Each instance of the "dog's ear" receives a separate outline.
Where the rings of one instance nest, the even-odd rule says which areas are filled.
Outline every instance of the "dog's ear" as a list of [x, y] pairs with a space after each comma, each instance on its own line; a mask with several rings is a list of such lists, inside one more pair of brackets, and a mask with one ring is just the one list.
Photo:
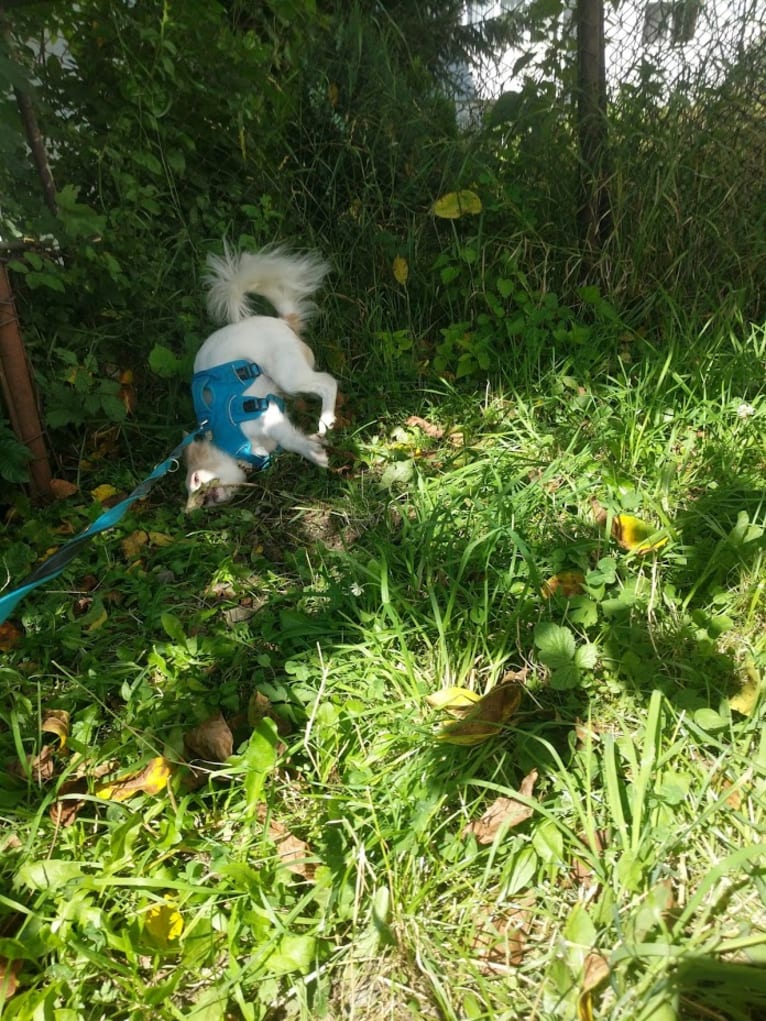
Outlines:
[[[213, 435], [209, 432], [203, 435], [196, 433], [193, 441], [185, 446], [184, 455], [187, 465], [193, 466], [204, 462]], [[187, 431], [186, 436], [190, 435]]]

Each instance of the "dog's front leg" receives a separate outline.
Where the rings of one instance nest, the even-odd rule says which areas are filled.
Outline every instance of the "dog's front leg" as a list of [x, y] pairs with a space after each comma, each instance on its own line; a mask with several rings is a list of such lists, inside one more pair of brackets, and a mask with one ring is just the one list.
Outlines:
[[315, 373], [313, 379], [314, 386], [313, 391], [322, 401], [320, 417], [318, 424], [318, 435], [323, 438], [336, 421], [335, 408], [337, 397], [337, 382], [332, 376], [326, 373]]

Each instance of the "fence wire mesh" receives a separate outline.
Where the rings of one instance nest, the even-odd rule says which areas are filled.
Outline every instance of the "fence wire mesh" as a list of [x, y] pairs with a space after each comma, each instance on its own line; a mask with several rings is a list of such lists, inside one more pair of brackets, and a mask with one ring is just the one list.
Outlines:
[[[681, 89], [691, 94], [707, 91], [728, 81], [733, 68], [742, 66], [760, 74], [761, 93], [752, 97], [761, 103], [766, 102], [766, 3], [762, 0], [605, 0], [603, 7], [606, 80], [610, 96], [616, 95], [622, 86], [645, 87], [666, 96]], [[516, 25], [516, 44], [478, 56], [461, 82], [465, 100], [479, 106], [503, 92], [517, 88], [524, 78], [562, 77], [576, 55], [576, 0], [563, 4], [558, 13], [540, 17], [539, 5], [528, 0], [475, 0], [466, 4], [464, 22], [477, 27], [494, 19], [506, 19]]]

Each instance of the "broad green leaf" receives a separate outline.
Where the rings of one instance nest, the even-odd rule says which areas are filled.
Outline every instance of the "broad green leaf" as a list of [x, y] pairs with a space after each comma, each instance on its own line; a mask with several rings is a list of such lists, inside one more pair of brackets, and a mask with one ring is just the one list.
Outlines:
[[272, 974], [281, 975], [297, 972], [303, 974], [308, 973], [316, 963], [316, 951], [317, 941], [313, 936], [288, 934], [283, 935], [276, 950], [268, 958], [265, 964], [266, 971]]
[[581, 676], [578, 667], [573, 663], [554, 668], [551, 672], [550, 681], [551, 687], [556, 690], [568, 690], [579, 686], [581, 682]]
[[67, 882], [83, 877], [83, 868], [78, 862], [55, 859], [48, 859], [24, 863], [15, 874], [14, 885], [22, 885], [34, 890], [60, 890]]
[[723, 729], [727, 726], [727, 720], [718, 712], [710, 708], [701, 708], [695, 712], [693, 718], [695, 723], [702, 729], [708, 732], [714, 732]]
[[505, 868], [504, 872], [507, 876], [503, 888], [503, 896], [508, 898], [525, 889], [532, 881], [538, 869], [539, 861], [536, 851], [528, 845], [521, 848], [513, 858], [511, 866]]
[[582, 970], [587, 954], [595, 945], [597, 937], [597, 930], [587, 911], [582, 904], [576, 903], [571, 911], [564, 927], [563, 934], [569, 945], [567, 956], [573, 970], [578, 973]]
[[[160, 615], [160, 619], [163, 629], [171, 640], [181, 644], [186, 644], [186, 637], [179, 619], [174, 615], [166, 612]], [[146, 536], [146, 541], [148, 541], [148, 534], [144, 533]]]
[[534, 634], [534, 643], [539, 651], [540, 660], [546, 665], [552, 668], [568, 665], [573, 662], [576, 650], [575, 636], [569, 628], [550, 622], [541, 622], [536, 626]]
[[415, 468], [413, 459], [406, 459], [404, 460], [391, 462], [385, 469], [381, 476], [380, 483], [383, 488], [390, 489], [397, 485], [404, 485], [410, 481], [414, 473]]
[[149, 354], [149, 365], [152, 371], [158, 376], [162, 378], [171, 378], [176, 377], [182, 374], [184, 370], [184, 365], [183, 360], [176, 355], [168, 348], [156, 343]]
[[535, 829], [532, 839], [532, 844], [541, 860], [547, 864], [559, 864], [563, 859], [563, 839], [561, 831], [552, 820], [545, 820]]
[[241, 762], [245, 767], [244, 787], [249, 811], [255, 810], [262, 799], [266, 778], [273, 770], [277, 761], [278, 736], [275, 722], [269, 718], [265, 717], [258, 722], [249, 738], [246, 750], [241, 757]]
[[592, 670], [597, 665], [599, 653], [598, 646], [593, 643], [586, 643], [577, 647], [574, 660], [575, 664], [578, 668]]

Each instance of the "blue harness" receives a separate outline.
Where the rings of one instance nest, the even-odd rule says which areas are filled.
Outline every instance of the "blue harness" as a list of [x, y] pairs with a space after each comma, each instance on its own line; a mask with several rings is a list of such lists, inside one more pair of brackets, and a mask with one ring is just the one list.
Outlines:
[[235, 459], [243, 461], [256, 471], [270, 466], [272, 455], [253, 454], [250, 442], [241, 430], [242, 423], [258, 418], [273, 402], [284, 412], [285, 404], [281, 397], [271, 394], [263, 398], [245, 395], [244, 391], [263, 373], [256, 363], [240, 360], [226, 363], [198, 372], [192, 377], [191, 388], [195, 412], [200, 430], [212, 432], [212, 442]]

